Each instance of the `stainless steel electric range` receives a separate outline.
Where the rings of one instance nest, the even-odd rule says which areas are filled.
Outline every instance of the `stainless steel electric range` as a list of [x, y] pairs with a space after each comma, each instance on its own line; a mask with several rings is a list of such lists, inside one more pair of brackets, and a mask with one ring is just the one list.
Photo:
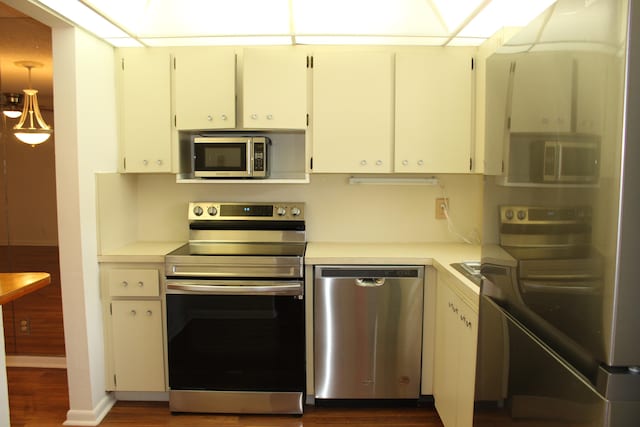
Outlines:
[[307, 246], [303, 203], [253, 203], [191, 202], [189, 206], [189, 242], [165, 257], [169, 386], [170, 390], [170, 411], [175, 412], [254, 413], [302, 414], [305, 379], [304, 274], [304, 253]]

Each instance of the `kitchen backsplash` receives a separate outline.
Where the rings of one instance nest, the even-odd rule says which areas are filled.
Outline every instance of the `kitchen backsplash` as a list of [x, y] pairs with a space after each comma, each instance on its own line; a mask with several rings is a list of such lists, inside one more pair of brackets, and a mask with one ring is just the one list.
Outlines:
[[[187, 205], [188, 201], [293, 201], [306, 203], [307, 237], [309, 241], [362, 242], [444, 242], [461, 240], [452, 230], [469, 240], [478, 240], [481, 227], [482, 175], [438, 175], [440, 186], [391, 184], [349, 184], [349, 175], [337, 174], [312, 174], [310, 184], [271, 184], [175, 183], [175, 175], [125, 175], [106, 173], [97, 175], [98, 211], [100, 249], [104, 251], [135, 241], [184, 241], [188, 240]], [[435, 218], [435, 198], [449, 197], [451, 223]]]

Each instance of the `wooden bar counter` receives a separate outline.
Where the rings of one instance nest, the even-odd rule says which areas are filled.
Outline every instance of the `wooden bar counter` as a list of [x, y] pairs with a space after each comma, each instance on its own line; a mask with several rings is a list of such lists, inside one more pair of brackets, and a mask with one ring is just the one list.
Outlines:
[[0, 426], [10, 426], [9, 403], [7, 385], [4, 334], [2, 319], [2, 305], [10, 302], [23, 296], [38, 290], [50, 284], [51, 280], [49, 273], [35, 272], [27, 272], [23, 273], [0, 273]]

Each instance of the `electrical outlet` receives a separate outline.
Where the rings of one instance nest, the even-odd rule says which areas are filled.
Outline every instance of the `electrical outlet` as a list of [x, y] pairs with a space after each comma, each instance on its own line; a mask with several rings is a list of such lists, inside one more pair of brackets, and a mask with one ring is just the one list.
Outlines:
[[449, 202], [448, 198], [436, 198], [435, 209], [435, 218], [438, 219], [446, 219], [445, 209], [444, 206], [449, 206]]
[[27, 335], [30, 335], [31, 329], [31, 324], [30, 319], [22, 319], [20, 322], [20, 332]]

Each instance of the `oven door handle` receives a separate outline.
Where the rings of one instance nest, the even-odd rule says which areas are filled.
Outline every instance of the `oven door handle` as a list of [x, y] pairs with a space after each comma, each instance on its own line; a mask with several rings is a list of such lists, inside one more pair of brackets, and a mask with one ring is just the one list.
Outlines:
[[221, 282], [196, 282], [182, 281], [178, 282], [174, 281], [167, 281], [166, 288], [166, 294], [190, 294], [213, 295], [286, 295], [299, 296], [303, 295], [303, 286], [302, 282], [249, 282], [252, 284], [238, 285], [225, 284]]

